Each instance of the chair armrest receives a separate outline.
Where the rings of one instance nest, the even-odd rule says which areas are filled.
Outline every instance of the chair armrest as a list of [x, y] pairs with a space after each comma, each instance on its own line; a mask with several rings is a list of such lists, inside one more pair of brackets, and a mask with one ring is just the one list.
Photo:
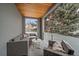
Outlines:
[[74, 51], [69, 44], [68, 44], [64, 41], [62, 41], [61, 44], [64, 50], [64, 52], [65, 50], [67, 54], [73, 55], [74, 53]]
[[71, 55], [67, 54], [60, 52], [52, 50], [52, 49], [47, 48], [45, 49], [44, 50], [44, 56], [69, 56]]

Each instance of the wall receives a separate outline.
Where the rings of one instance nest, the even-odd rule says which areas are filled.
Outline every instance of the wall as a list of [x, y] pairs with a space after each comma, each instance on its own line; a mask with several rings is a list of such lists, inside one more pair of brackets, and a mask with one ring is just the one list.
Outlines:
[[17, 9], [16, 8], [15, 4], [0, 4], [0, 57], [1, 55], [4, 56], [6, 55], [6, 45], [7, 41], [8, 41], [13, 38], [22, 33], [22, 18]]
[[[79, 56], [79, 38], [72, 37], [70, 36], [66, 36], [54, 33], [53, 34], [53, 39], [57, 41], [61, 41], [60, 42], [63, 40], [67, 41], [72, 47], [75, 51], [75, 53], [74, 54]], [[44, 41], [47, 42], [49, 40], [51, 40], [51, 34], [50, 33], [46, 33], [45, 31], [44, 36]]]

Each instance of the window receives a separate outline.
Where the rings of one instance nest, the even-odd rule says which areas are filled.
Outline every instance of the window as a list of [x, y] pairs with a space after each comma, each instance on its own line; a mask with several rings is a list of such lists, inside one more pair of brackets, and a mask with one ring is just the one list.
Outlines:
[[25, 30], [26, 34], [28, 32], [33, 32], [37, 33], [37, 29], [38, 23], [37, 24], [38, 20], [37, 19], [27, 18], [25, 18]]

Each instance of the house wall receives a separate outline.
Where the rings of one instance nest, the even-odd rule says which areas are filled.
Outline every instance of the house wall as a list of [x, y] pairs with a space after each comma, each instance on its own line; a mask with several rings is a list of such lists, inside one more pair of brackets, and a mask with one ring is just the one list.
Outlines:
[[9, 4], [5, 3], [7, 4], [0, 4], [0, 56], [4, 56], [8, 54], [6, 53], [7, 51], [6, 47], [6, 43], [11, 39], [22, 33], [22, 16], [21, 16], [16, 8], [15, 4]]
[[[54, 41], [55, 40], [61, 42], [63, 40], [64, 40], [70, 44], [75, 51], [75, 53], [74, 54], [79, 56], [79, 38], [72, 37], [70, 36], [66, 36], [54, 33], [52, 34], [53, 36], [52, 35]], [[48, 33], [44, 32], [44, 41], [47, 43], [49, 39], [50, 41], [51, 39], [51, 33]], [[47, 45], [49, 44], [45, 44]]]

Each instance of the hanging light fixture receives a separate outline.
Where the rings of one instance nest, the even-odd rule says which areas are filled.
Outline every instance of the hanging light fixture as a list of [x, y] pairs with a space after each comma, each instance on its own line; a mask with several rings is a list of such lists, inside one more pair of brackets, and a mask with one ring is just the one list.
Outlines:
[[47, 18], [46, 21], [47, 21], [51, 20]]
[[79, 12], [79, 7], [76, 11], [77, 15]]

